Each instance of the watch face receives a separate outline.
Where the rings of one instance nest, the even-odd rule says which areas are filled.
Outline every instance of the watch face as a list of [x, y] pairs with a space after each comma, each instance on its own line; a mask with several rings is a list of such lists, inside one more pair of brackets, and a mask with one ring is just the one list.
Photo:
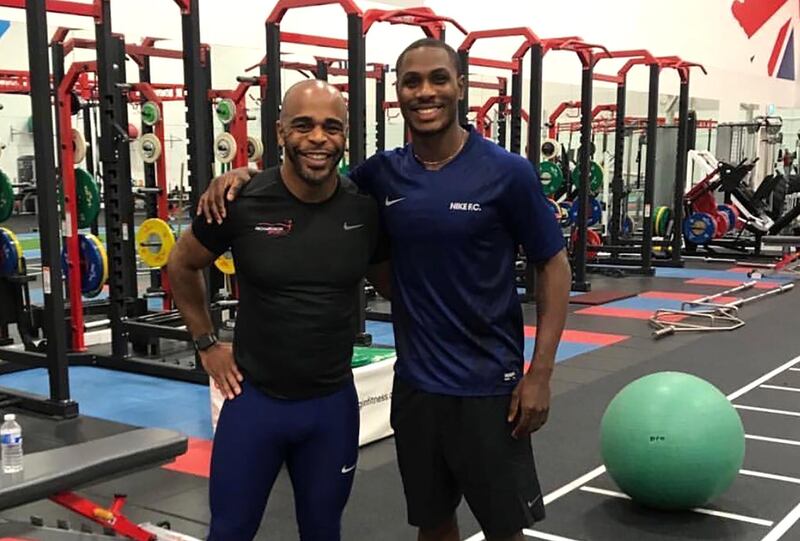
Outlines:
[[203, 351], [207, 349], [217, 342], [217, 338], [212, 335], [205, 335], [198, 338], [195, 342], [196, 346], [198, 350]]

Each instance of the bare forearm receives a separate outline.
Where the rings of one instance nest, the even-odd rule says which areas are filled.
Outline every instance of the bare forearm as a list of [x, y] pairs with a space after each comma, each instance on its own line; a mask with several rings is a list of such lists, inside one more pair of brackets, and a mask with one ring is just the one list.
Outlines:
[[537, 327], [535, 347], [532, 360], [531, 371], [549, 377], [553, 370], [556, 353], [565, 324], [571, 283], [571, 269], [565, 253], [563, 251], [537, 268], [536, 293], [537, 319]]
[[213, 326], [208, 308], [205, 283], [202, 270], [191, 268], [185, 265], [177, 264], [171, 264], [169, 270], [171, 289], [177, 307], [192, 336], [196, 337], [213, 332]]

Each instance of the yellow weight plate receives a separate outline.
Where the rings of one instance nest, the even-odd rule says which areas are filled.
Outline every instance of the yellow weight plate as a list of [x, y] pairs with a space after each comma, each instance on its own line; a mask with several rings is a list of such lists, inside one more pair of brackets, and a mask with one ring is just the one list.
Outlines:
[[235, 267], [233, 258], [230, 252], [226, 252], [226, 253], [218, 257], [214, 263], [217, 269], [224, 274], [229, 275], [235, 274]]
[[136, 234], [136, 242], [138, 254], [144, 264], [151, 268], [160, 268], [166, 265], [171, 251], [175, 244], [175, 236], [173, 230], [165, 221], [155, 218], [151, 218], [144, 221], [139, 228]]

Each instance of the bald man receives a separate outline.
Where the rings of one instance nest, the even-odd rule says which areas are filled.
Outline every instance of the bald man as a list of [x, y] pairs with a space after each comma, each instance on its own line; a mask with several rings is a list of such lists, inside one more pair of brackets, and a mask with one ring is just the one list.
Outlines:
[[[384, 273], [387, 250], [379, 245], [378, 212], [374, 198], [359, 193], [354, 184], [336, 174], [347, 136], [346, 107], [340, 92], [322, 81], [305, 81], [287, 90], [276, 132], [286, 157], [282, 165], [259, 173], [226, 208], [226, 221], [210, 224], [200, 216], [176, 244], [168, 265], [174, 298], [192, 336], [202, 364], [226, 398], [214, 437], [210, 484], [211, 519], [209, 541], [241, 541], [253, 539], [258, 530], [271, 488], [282, 466], [286, 464], [295, 493], [295, 505], [300, 537], [304, 541], [339, 541], [341, 515], [351, 490], [358, 452], [359, 408], [351, 370], [352, 345], [357, 328], [358, 289], [365, 274]], [[229, 248], [233, 252], [240, 298], [233, 345], [220, 343], [214, 335], [201, 272]]]

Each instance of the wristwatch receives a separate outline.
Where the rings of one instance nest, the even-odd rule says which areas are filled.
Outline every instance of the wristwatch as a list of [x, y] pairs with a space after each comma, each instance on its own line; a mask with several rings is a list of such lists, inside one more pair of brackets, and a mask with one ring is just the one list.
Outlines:
[[218, 338], [212, 333], [199, 336], [193, 341], [195, 349], [199, 352], [206, 351], [218, 342]]

